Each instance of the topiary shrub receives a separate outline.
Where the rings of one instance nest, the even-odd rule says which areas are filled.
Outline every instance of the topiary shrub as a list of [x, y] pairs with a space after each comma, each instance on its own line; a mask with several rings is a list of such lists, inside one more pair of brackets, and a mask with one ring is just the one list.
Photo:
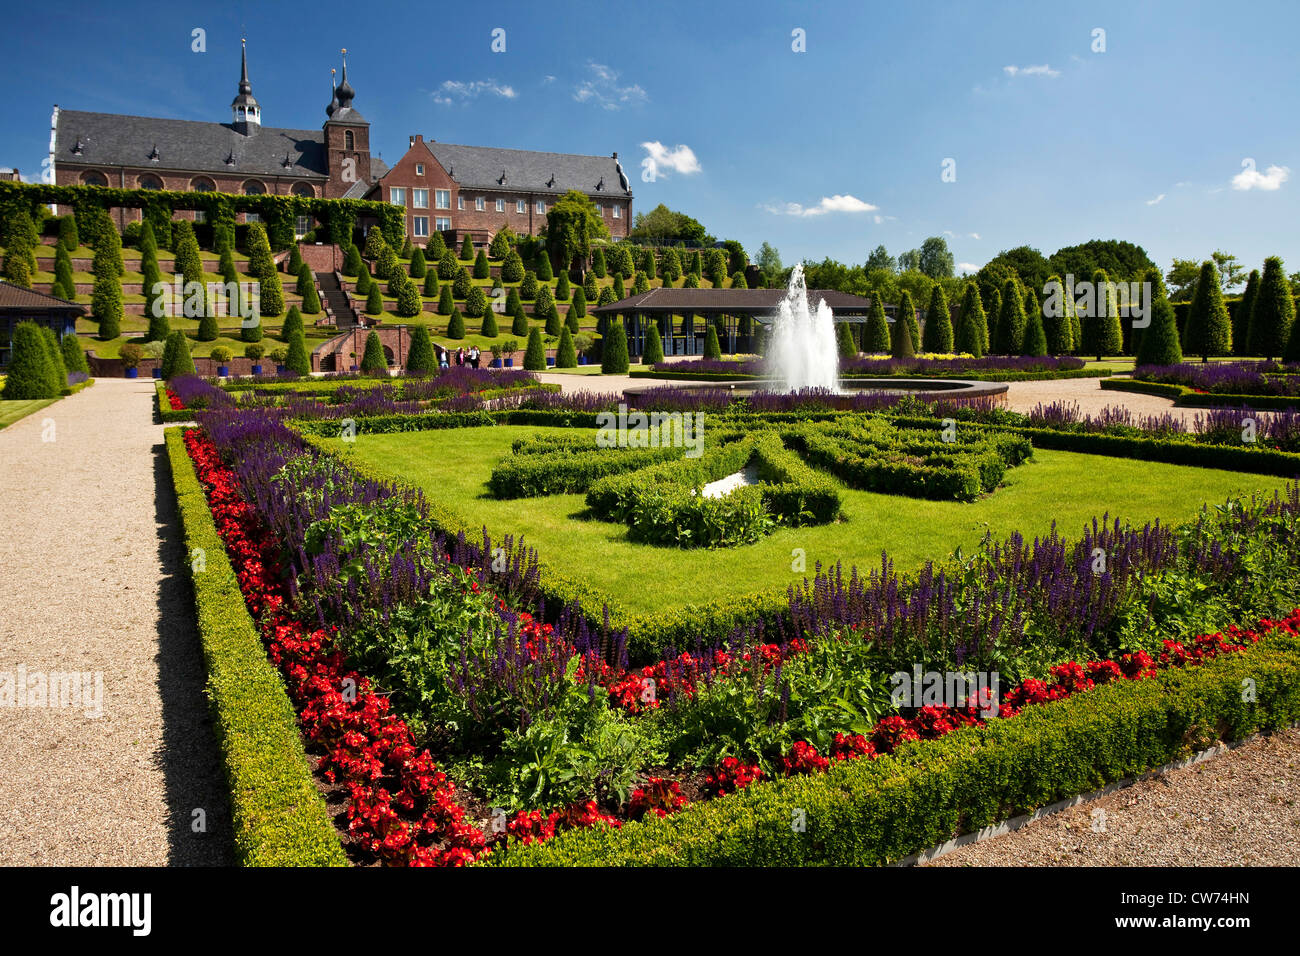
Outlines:
[[487, 279], [490, 275], [490, 267], [488, 258], [484, 250], [480, 249], [475, 257], [473, 271], [473, 277], [477, 279]]
[[401, 248], [401, 258], [409, 261], [412, 257], [414, 250], [410, 238], [406, 237]]
[[440, 280], [449, 281], [454, 279], [460, 270], [460, 268], [455, 253], [450, 250], [445, 250], [438, 261], [437, 273]]
[[549, 283], [554, 277], [552, 266], [548, 253], [543, 249], [537, 257], [537, 266], [536, 275], [539, 282]]
[[245, 346], [244, 351], [244, 356], [255, 363], [259, 363], [266, 351], [264, 345], [257, 343], [252, 343]]
[[287, 354], [284, 360], [285, 367], [303, 376], [310, 375], [312, 369], [303, 331], [299, 329], [290, 335]]
[[461, 268], [453, 279], [452, 288], [453, 293], [456, 299], [461, 300], [467, 299], [470, 291], [473, 287], [473, 282], [469, 273], [466, 269]]
[[418, 289], [414, 280], [406, 276], [402, 276], [396, 296], [396, 312], [399, 317], [411, 318], [419, 315], [423, 310], [423, 303]]
[[372, 283], [367, 294], [366, 311], [367, 315], [380, 315], [384, 312], [382, 293], [377, 283]]
[[466, 262], [472, 261], [475, 255], [474, 248], [471, 238], [467, 233], [462, 243], [459, 259]]
[[341, 271], [344, 276], [356, 278], [359, 275], [364, 267], [360, 252], [355, 245], [349, 245], [344, 258], [344, 262]]
[[30, 289], [32, 285], [32, 277], [33, 271], [30, 265], [30, 255], [25, 247], [14, 245], [6, 249], [3, 265], [0, 269], [0, 276], [7, 282], [18, 287]]
[[60, 342], [60, 347], [65, 366], [69, 372], [80, 372], [88, 375], [90, 371], [87, 359], [81, 346], [79, 337], [75, 334], [65, 334]]
[[1251, 353], [1271, 359], [1275, 356], [1284, 356], [1288, 362], [1297, 361], [1295, 354], [1298, 345], [1294, 331], [1296, 312], [1294, 302], [1281, 259], [1275, 256], [1266, 258], [1258, 292], [1254, 298], [1248, 322], [1248, 336]]
[[490, 242], [489, 250], [491, 259], [502, 260], [511, 252], [511, 239], [512, 233], [508, 226], [497, 231]]
[[610, 295], [609, 301], [620, 301], [627, 297], [622, 274], [616, 274], [612, 286], [603, 287], [600, 292], [599, 299], [599, 304], [606, 304], [606, 292], [608, 291]]
[[260, 343], [263, 337], [263, 329], [260, 315], [256, 316], [253, 321], [245, 322], [241, 322], [240, 333], [240, 340], [246, 343]]
[[546, 367], [546, 355], [540, 328], [534, 327], [530, 331], [527, 343], [524, 360], [524, 369], [531, 371], [544, 371]]
[[577, 367], [577, 354], [573, 335], [566, 326], [561, 333], [556, 353], [556, 368], [572, 368]]
[[[607, 274], [607, 264], [603, 248], [598, 247], [593, 250], [592, 257], [592, 267], [591, 271], [595, 278], [605, 278]], [[593, 296], [597, 293], [592, 293]]]
[[608, 320], [601, 344], [601, 366], [603, 374], [626, 374], [630, 367], [625, 329], [621, 320], [615, 317]]
[[902, 290], [900, 297], [900, 302], [892, 330], [891, 357], [897, 359], [910, 359], [915, 356], [915, 352], [912, 336], [911, 324], [908, 320], [908, 316], [914, 315], [914, 307], [910, 294], [907, 290]]
[[426, 261], [431, 262], [436, 262], [440, 260], [447, 251], [447, 247], [443, 235], [439, 232], [434, 232], [430, 238], [425, 251]]
[[518, 252], [512, 249], [508, 253], [503, 260], [501, 270], [501, 279], [506, 282], [519, 282], [524, 278], [525, 272], [522, 260]]
[[356, 287], [355, 291], [358, 296], [367, 296], [373, 284], [373, 282], [364, 264], [361, 271], [357, 276]]
[[731, 288], [736, 289], [747, 289], [748, 287], [743, 272], [737, 271], [731, 276]]
[[849, 359], [857, 356], [857, 348], [847, 322], [841, 322], [837, 324], [837, 351], [841, 359]]
[[424, 280], [423, 295], [430, 298], [437, 297], [440, 293], [440, 289], [437, 274], [435, 269], [431, 268], [426, 271]]
[[[1048, 352], [1047, 340], [1041, 317], [1040, 311], [1036, 308], [1028, 318], [1026, 323], [1021, 352], [1022, 356], [1037, 357], [1046, 356]], [[1031, 289], [1030, 296], [1033, 294]]]
[[366, 258], [375, 261], [379, 258], [383, 251], [388, 248], [388, 244], [378, 226], [371, 226], [368, 232], [365, 245], [364, 254]]
[[373, 374], [387, 370], [387, 362], [378, 332], [373, 331], [368, 334], [359, 370], [363, 373]]
[[558, 278], [554, 294], [555, 301], [568, 301], [571, 296], [571, 286], [567, 272], [561, 272]]
[[641, 361], [644, 365], [652, 365], [663, 361], [662, 339], [656, 322], [651, 322], [647, 329], [645, 346]]
[[297, 243], [294, 243], [286, 263], [286, 273], [296, 276], [300, 276], [304, 263], [301, 257], [300, 250]]
[[512, 319], [511, 335], [523, 336], [527, 335], [529, 331], [529, 325], [523, 304], [516, 298], [514, 310], [511, 313]]
[[492, 308], [487, 308], [484, 312], [480, 330], [480, 334], [489, 338], [495, 338], [500, 334], [495, 312]]
[[225, 346], [214, 346], [209, 353], [210, 358], [220, 365], [226, 365], [232, 357], [231, 349]]
[[615, 289], [609, 286], [606, 286], [601, 289], [597, 303], [598, 307], [614, 303], [617, 299]]
[[291, 306], [288, 310], [281, 328], [280, 339], [288, 344], [293, 334], [300, 334], [304, 333], [304, 324], [300, 312], [296, 306]]
[[183, 331], [177, 330], [172, 333], [168, 340], [163, 359], [161, 375], [166, 380], [182, 376], [195, 374], [195, 367], [188, 344], [188, 339]]
[[1151, 325], [1140, 338], [1136, 365], [1176, 365], [1184, 361], [1173, 306], [1162, 296], [1152, 303]]
[[413, 329], [406, 359], [406, 368], [409, 374], [422, 374], [434, 371], [438, 366], [427, 327], [418, 324]]
[[519, 289], [519, 294], [521, 299], [527, 301], [534, 301], [538, 292], [538, 283], [536, 275], [531, 271], [526, 271]]
[[389, 279], [401, 270], [396, 253], [387, 246], [381, 253], [376, 262], [373, 272], [374, 276], [381, 279]]
[[59, 224], [59, 245], [67, 253], [75, 252], [79, 247], [79, 238], [75, 214], [71, 212], [61, 217]]
[[649, 290], [648, 280], [645, 272], [637, 272], [634, 279], [633, 286], [633, 295], [639, 295], [644, 293]]
[[57, 381], [57, 372], [48, 350], [47, 342], [40, 326], [33, 322], [24, 321], [16, 326], [12, 335], [10, 359], [3, 391], [0, 395], [4, 400], [32, 400], [58, 397], [63, 387]]
[[214, 341], [219, 337], [220, 333], [216, 316], [212, 314], [212, 310], [205, 310], [205, 314], [200, 319], [196, 336], [199, 341]]
[[419, 247], [415, 247], [410, 258], [409, 275], [412, 279], [424, 279], [428, 273], [428, 269], [423, 250]]
[[716, 328], [713, 324], [709, 324], [706, 332], [704, 350], [704, 358], [707, 360], [720, 360], [722, 356]]
[[446, 337], [450, 339], [461, 340], [465, 338], [466, 332], [463, 317], [459, 309], [453, 307], [450, 315]]
[[476, 318], [481, 317], [489, 310], [486, 296], [481, 286], [472, 286], [467, 297], [464, 311], [466, 315]]
[[941, 285], [936, 282], [933, 287], [926, 314], [926, 321], [922, 336], [922, 347], [925, 352], [946, 354], [952, 352], [954, 343], [954, 332], [951, 321], [948, 303]]
[[272, 272], [269, 277], [259, 280], [260, 310], [260, 316], [279, 316], [285, 309], [283, 293], [278, 273]]

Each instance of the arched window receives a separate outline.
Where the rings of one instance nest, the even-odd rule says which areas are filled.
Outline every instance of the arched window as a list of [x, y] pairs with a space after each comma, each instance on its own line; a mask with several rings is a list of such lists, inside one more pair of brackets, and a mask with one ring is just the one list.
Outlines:
[[250, 180], [243, 183], [243, 194], [248, 195], [263, 195], [267, 193], [265, 187], [260, 181]]
[[349, 151], [354, 150], [355, 147], [354, 142], [354, 132], [351, 130], [345, 130], [345, 140], [344, 138], [345, 149]]
[[139, 188], [151, 190], [159, 190], [163, 189], [163, 181], [158, 177], [151, 174], [146, 174], [139, 177]]
[[215, 183], [209, 178], [205, 177], [196, 177], [190, 184], [191, 191], [216, 191]]
[[291, 190], [292, 195], [308, 198], [315, 198], [315, 192], [312, 186], [306, 183], [295, 183]]
[[82, 184], [90, 186], [107, 187], [108, 183], [105, 175], [97, 171], [90, 170], [83, 173], [81, 177]]

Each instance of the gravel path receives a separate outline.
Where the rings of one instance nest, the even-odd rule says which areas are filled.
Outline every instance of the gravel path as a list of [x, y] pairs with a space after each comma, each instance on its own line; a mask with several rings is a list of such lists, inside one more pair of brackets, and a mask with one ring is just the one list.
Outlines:
[[1176, 770], [1033, 823], [1013, 833], [958, 849], [929, 864], [933, 866], [1296, 866], [1300, 857], [1300, 732], [1294, 729], [1248, 742], [1241, 747], [1194, 766]]
[[[0, 763], [5, 799], [0, 802], [0, 865], [198, 865], [231, 863], [228, 815], [219, 760], [203, 691], [204, 676], [161, 426], [153, 424], [152, 380], [99, 379], [95, 385], [0, 431], [0, 559], [9, 592], [0, 626]], [[102, 674], [102, 716], [89, 716], [97, 707], [16, 706], [4, 699], [3, 684], [24, 668], [31, 688], [34, 675], [76, 671]], [[205, 810], [206, 833], [192, 832], [195, 809]]]

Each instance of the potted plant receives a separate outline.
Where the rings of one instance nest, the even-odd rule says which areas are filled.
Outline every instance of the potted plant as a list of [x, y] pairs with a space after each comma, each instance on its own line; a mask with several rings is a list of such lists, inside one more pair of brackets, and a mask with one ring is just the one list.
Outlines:
[[129, 342], [122, 345], [119, 352], [119, 356], [125, 368], [125, 378], [138, 378], [138, 366], [145, 354], [143, 348], [137, 343]]
[[350, 372], [358, 372], [358, 367], [356, 363], [356, 355], [355, 351], [351, 351], [348, 353], [351, 360], [350, 365]]
[[262, 367], [260, 364], [260, 358], [266, 353], [263, 345], [257, 343], [253, 343], [246, 346], [245, 351], [245, 356], [252, 361], [251, 375], [258, 375], [262, 374]]
[[490, 345], [490, 350], [493, 356], [491, 363], [491, 368], [501, 368], [502, 364], [503, 346], [497, 342]]
[[161, 360], [165, 352], [165, 342], [156, 340], [148, 342], [143, 346], [145, 358], [154, 362], [151, 372], [153, 378], [158, 379], [162, 378]]
[[211, 359], [217, 363], [217, 376], [224, 378], [229, 377], [230, 373], [228, 364], [232, 356], [232, 352], [228, 347], [218, 345], [213, 348], [210, 353]]
[[509, 356], [504, 359], [504, 367], [513, 367], [513, 354], [518, 348], [518, 344], [517, 340], [510, 339], [505, 341], [503, 348], [505, 353]]
[[283, 374], [286, 370], [285, 363], [287, 359], [288, 351], [286, 347], [281, 346], [270, 350], [269, 355], [270, 359], [275, 363], [277, 374]]

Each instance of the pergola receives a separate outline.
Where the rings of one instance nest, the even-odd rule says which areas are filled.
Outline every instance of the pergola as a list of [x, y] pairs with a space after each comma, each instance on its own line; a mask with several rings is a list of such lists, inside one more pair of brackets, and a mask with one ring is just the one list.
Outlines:
[[[658, 288], [594, 309], [592, 313], [606, 320], [621, 316], [627, 333], [629, 356], [643, 354], [646, 333], [651, 323], [658, 326], [665, 355], [702, 354], [709, 324], [719, 324], [719, 344], [724, 353], [753, 352], [755, 324], [770, 325], [786, 293], [785, 289], [710, 289]], [[833, 290], [809, 290], [806, 294], [813, 305], [822, 299], [831, 308], [835, 322], [861, 323], [866, 321], [872, 299]], [[746, 333], [741, 331], [742, 320], [748, 320]]]

